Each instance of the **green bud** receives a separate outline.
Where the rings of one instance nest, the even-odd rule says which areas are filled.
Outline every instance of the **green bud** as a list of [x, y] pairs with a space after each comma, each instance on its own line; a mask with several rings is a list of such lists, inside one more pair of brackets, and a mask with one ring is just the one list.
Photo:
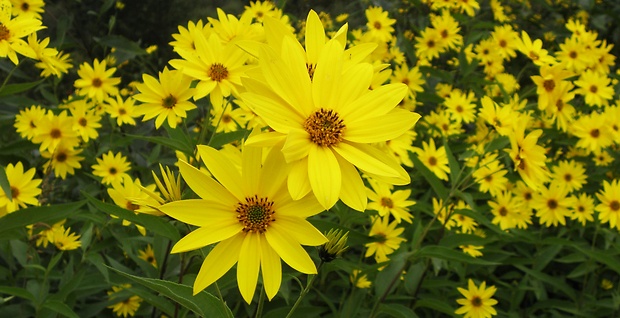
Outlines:
[[349, 248], [346, 246], [348, 238], [348, 231], [343, 234], [343, 231], [339, 229], [335, 230], [331, 228], [326, 235], [328, 242], [323, 245], [319, 247], [319, 256], [323, 262], [330, 262], [337, 258], [344, 252]]

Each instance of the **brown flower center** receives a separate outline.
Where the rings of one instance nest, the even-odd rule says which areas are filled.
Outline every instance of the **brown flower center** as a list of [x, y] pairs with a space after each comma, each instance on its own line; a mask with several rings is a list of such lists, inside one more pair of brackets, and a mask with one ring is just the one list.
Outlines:
[[237, 218], [242, 225], [244, 226], [243, 231], [247, 233], [264, 233], [268, 227], [270, 223], [275, 221], [273, 207], [274, 202], [263, 197], [259, 198], [256, 194], [254, 197], [246, 197], [245, 202], [239, 202], [235, 211], [238, 213]]
[[440, 34], [442, 38], [446, 39], [449, 35], [448, 31], [445, 29], [441, 31]]
[[552, 80], [546, 80], [543, 82], [543, 86], [546, 91], [549, 92], [553, 91], [555, 87], [555, 82]]
[[616, 200], [613, 201], [609, 203], [611, 204], [609, 206], [612, 211], [619, 211], [620, 209], [620, 202]]
[[11, 188], [11, 195], [12, 199], [16, 199], [19, 196], [20, 192], [18, 188], [13, 186], [9, 187]]
[[129, 201], [127, 201], [126, 205], [126, 209], [133, 211], [134, 211], [140, 208], [140, 206], [133, 203]]
[[116, 168], [115, 167], [111, 167], [108, 172], [110, 173], [108, 174], [115, 175], [118, 173], [118, 172]]
[[222, 64], [220, 63], [215, 63], [213, 64], [212, 64], [207, 72], [207, 75], [213, 80], [219, 82], [228, 78], [228, 71], [226, 67]]
[[336, 112], [330, 109], [325, 109], [321, 108], [309, 116], [304, 122], [303, 127], [306, 132], [308, 132], [311, 141], [316, 144], [323, 147], [328, 147], [336, 144], [342, 141], [342, 136], [345, 129], [346, 128], [342, 120]]
[[569, 52], [569, 57], [572, 59], [576, 59], [578, 55], [577, 52], [573, 51]]
[[564, 180], [568, 182], [570, 182], [572, 179], [572, 175], [568, 173], [564, 175]]
[[498, 213], [502, 216], [506, 216], [508, 214], [508, 210], [503, 206], [499, 209]]
[[60, 129], [54, 128], [50, 131], [50, 137], [54, 139], [58, 139], [62, 137], [62, 133]]
[[97, 88], [101, 87], [103, 83], [101, 79], [99, 78], [94, 78], [92, 81], [92, 86], [96, 88]]
[[553, 210], [557, 208], [558, 206], [558, 202], [554, 199], [550, 199], [547, 201], [547, 205], [549, 209]]
[[433, 156], [432, 156], [428, 158], [428, 161], [429, 165], [434, 166], [437, 164], [437, 158], [436, 158]]
[[590, 132], [591, 137], [596, 138], [598, 138], [600, 136], [600, 132], [599, 129], [592, 129]]
[[382, 27], [381, 23], [379, 21], [375, 21], [377, 22], [374, 22], [373, 27], [378, 30], [380, 30]]
[[177, 102], [177, 100], [174, 96], [170, 95], [163, 99], [162, 100], [162, 105], [164, 108], [173, 109]]
[[595, 85], [591, 85], [589, 90], [590, 90], [591, 93], [596, 94], [598, 90], [598, 87]]
[[478, 296], [474, 296], [471, 300], [471, 305], [474, 307], [481, 307], [483, 303], [482, 299]]
[[24, 2], [23, 4], [22, 2], [21, 9], [22, 11], [26, 12], [28, 11], [30, 6], [29, 5], [28, 3]]
[[390, 209], [392, 209], [394, 206], [394, 204], [391, 198], [383, 197], [381, 199], [381, 205]]
[[78, 124], [83, 127], [86, 127], [88, 123], [87, 119], [83, 117], [82, 117], [78, 119]]
[[432, 48], [436, 45], [435, 44], [434, 40], [429, 40], [427, 42], [427, 46], [430, 48]]
[[56, 161], [61, 163], [66, 161], [68, 157], [66, 153], [64, 152], [60, 152], [56, 154], [55, 159]]
[[499, 43], [500, 47], [505, 48], [507, 46], [507, 42], [503, 39], [499, 41]]
[[7, 40], [10, 38], [10, 31], [4, 25], [0, 24], [0, 41]]
[[120, 109], [118, 111], [120, 115], [125, 115], [127, 113], [126, 109], [122, 108], [118, 108]]

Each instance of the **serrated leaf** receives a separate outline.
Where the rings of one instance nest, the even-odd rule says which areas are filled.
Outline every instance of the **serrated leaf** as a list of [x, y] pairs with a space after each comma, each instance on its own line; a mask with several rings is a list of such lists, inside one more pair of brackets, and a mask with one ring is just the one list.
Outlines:
[[[2, 233], [16, 229], [22, 228], [28, 225], [34, 224], [39, 222], [44, 223], [51, 224], [68, 217], [74, 214], [80, 207], [84, 205], [86, 201], [78, 201], [78, 202], [41, 207], [32, 207], [15, 211], [6, 215], [0, 219], [0, 233]], [[0, 240], [4, 240], [4, 236], [0, 236]]]
[[163, 280], [148, 278], [144, 278], [131, 275], [110, 267], [107, 268], [131, 280], [155, 291], [169, 298], [202, 317], [234, 317], [227, 305], [214, 296], [204, 291], [202, 291], [195, 295], [193, 295], [192, 287]]
[[138, 214], [120, 207], [103, 202], [84, 192], [81, 193], [88, 199], [88, 201], [98, 209], [102, 211], [116, 216], [120, 218], [137, 224], [142, 226], [156, 234], [166, 237], [176, 242], [180, 239], [180, 235], [177, 229], [161, 217], [138, 213]]

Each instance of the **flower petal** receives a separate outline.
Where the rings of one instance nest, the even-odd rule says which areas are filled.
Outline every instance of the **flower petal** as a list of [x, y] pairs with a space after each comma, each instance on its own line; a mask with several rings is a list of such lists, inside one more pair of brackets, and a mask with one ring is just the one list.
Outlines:
[[241, 232], [244, 227], [237, 220], [231, 219], [232, 222], [227, 222], [215, 223], [208, 227], [202, 227], [191, 232], [177, 242], [172, 249], [170, 253], [180, 253], [193, 250], [221, 241], [225, 240]]
[[308, 179], [308, 159], [303, 159], [298, 161], [290, 163], [289, 164], [290, 169], [287, 181], [288, 190], [292, 198], [295, 200], [301, 199], [303, 197], [311, 191], [311, 187], [310, 183]]
[[381, 151], [369, 145], [363, 144], [350, 144], [346, 142], [340, 142], [337, 146], [333, 147], [334, 151], [340, 155], [346, 160], [354, 165], [358, 168], [374, 174], [393, 177], [400, 177], [397, 168], [392, 166], [390, 161], [383, 161], [379, 159], [388, 155], [377, 157]]
[[346, 140], [358, 143], [374, 143], [381, 142], [397, 138], [413, 127], [421, 116], [419, 114], [402, 109], [395, 109], [385, 115], [346, 123], [346, 130], [342, 137]]
[[280, 148], [276, 146], [269, 152], [264, 162], [260, 176], [260, 183], [261, 187], [260, 190], [261, 194], [269, 198], [274, 198], [280, 189], [284, 186], [288, 173], [288, 167], [286, 164]]
[[308, 195], [296, 200], [291, 200], [289, 196], [288, 200], [284, 199], [278, 200], [274, 206], [274, 208], [279, 215], [292, 216], [301, 218], [305, 218], [319, 213], [325, 211], [325, 210], [322, 206], [313, 195]]
[[229, 207], [218, 202], [212, 202], [200, 199], [190, 199], [188, 200], [175, 201], [158, 207], [160, 211], [176, 219], [188, 224], [199, 226], [203, 226], [210, 225], [215, 220], [236, 220], [236, 213], [233, 204]]
[[244, 146], [242, 152], [241, 168], [242, 174], [243, 183], [242, 184], [244, 193], [258, 193], [259, 187], [259, 177], [261, 172], [262, 152], [262, 148], [258, 147]]
[[343, 49], [336, 40], [330, 40], [325, 45], [319, 57], [319, 60], [316, 66], [312, 83], [312, 95], [314, 102], [315, 108], [322, 108], [338, 110], [338, 100], [341, 89], [341, 82], [343, 59]]
[[282, 271], [280, 258], [273, 248], [268, 243], [266, 239], [261, 239], [260, 243], [261, 263], [261, 268], [263, 283], [267, 297], [270, 300], [276, 295], [280, 287], [282, 279]]
[[307, 157], [311, 147], [312, 147], [312, 143], [310, 142], [308, 133], [301, 129], [291, 129], [287, 136], [286, 140], [282, 149], [286, 162], [293, 162]]
[[250, 304], [253, 298], [257, 283], [261, 257], [261, 234], [246, 234], [241, 249], [237, 266], [237, 278], [238, 286], [242, 296], [247, 303]]
[[346, 180], [346, 186], [341, 187], [340, 196], [340, 200], [348, 206], [358, 211], [362, 212], [366, 210], [368, 200], [366, 192], [366, 188], [362, 179], [358, 172], [353, 165], [339, 156], [335, 156], [338, 160], [342, 175], [343, 180]]
[[302, 218], [294, 216], [276, 216], [277, 221], [270, 224], [270, 228], [276, 228], [280, 231], [286, 233], [296, 241], [303, 245], [312, 246], [317, 246], [327, 242], [327, 238], [309, 222]]
[[271, 227], [265, 232], [265, 236], [269, 244], [287, 264], [297, 271], [307, 274], [316, 274], [317, 272], [315, 265], [307, 253], [298, 242], [294, 241], [294, 239], [284, 232], [280, 231], [276, 228]]
[[339, 113], [344, 121], [346, 123], [359, 120], [373, 118], [383, 115], [395, 108], [398, 104], [407, 95], [407, 85], [400, 83], [392, 84], [383, 85], [369, 92], [364, 94], [351, 103], [340, 108]]
[[244, 235], [236, 235], [216, 245], [206, 257], [194, 282], [193, 291], [194, 295], [203, 290], [224, 275], [238, 260], [244, 237]]
[[197, 147], [201, 159], [215, 178], [228, 190], [238, 199], [236, 200], [241, 201], [245, 199], [245, 193], [244, 193], [241, 185], [242, 181], [241, 175], [239, 172], [221, 152], [211, 147], [203, 145], [198, 145]]
[[310, 148], [308, 159], [308, 178], [314, 194], [317, 199], [325, 209], [330, 209], [337, 202], [341, 189], [342, 177], [340, 168], [334, 154], [331, 149], [326, 147], [315, 146]]
[[179, 169], [184, 180], [193, 191], [204, 200], [219, 202], [223, 204], [232, 206], [238, 202], [239, 202], [228, 190], [203, 172], [183, 161], [179, 161]]

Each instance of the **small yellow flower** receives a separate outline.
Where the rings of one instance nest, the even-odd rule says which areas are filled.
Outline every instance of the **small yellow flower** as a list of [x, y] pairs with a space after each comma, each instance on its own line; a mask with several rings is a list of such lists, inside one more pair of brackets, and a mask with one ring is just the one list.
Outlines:
[[457, 299], [457, 303], [463, 306], [455, 311], [456, 314], [464, 314], [464, 318], [489, 318], [497, 314], [497, 313], [493, 306], [497, 304], [497, 300], [491, 298], [496, 291], [496, 286], [491, 286], [486, 289], [486, 282], [482, 282], [479, 287], [474, 284], [473, 280], [469, 279], [468, 284], [468, 289], [457, 287], [458, 291], [466, 298]]

